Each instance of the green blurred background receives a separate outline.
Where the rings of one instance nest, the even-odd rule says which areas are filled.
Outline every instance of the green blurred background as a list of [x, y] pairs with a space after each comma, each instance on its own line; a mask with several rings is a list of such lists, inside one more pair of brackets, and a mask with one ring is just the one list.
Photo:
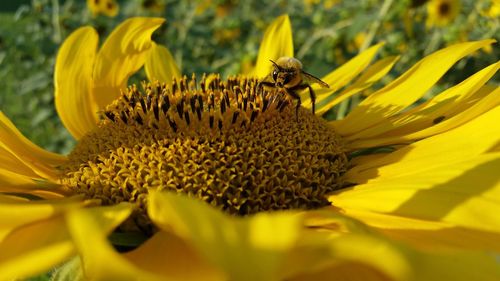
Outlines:
[[[458, 42], [488, 38], [499, 39], [498, 1], [482, 0], [455, 1], [449, 0], [419, 1], [365, 0], [355, 1], [323, 0], [266, 1], [220, 0], [177, 1], [159, 0], [143, 0], [117, 1], [120, 8], [117, 16], [93, 15], [88, 9], [86, 1], [66, 0], [26, 0], [22, 1], [1, 1], [0, 10], [0, 108], [29, 139], [49, 150], [66, 153], [73, 147], [74, 141], [59, 120], [54, 108], [53, 87], [53, 71], [56, 53], [63, 40], [75, 29], [84, 25], [90, 25], [96, 28], [102, 41], [116, 25], [128, 17], [139, 16], [157, 16], [166, 18], [167, 22], [153, 36], [155, 41], [168, 46], [184, 74], [220, 72], [225, 76], [238, 73], [247, 68], [256, 60], [260, 40], [267, 25], [276, 17], [285, 13], [290, 14], [294, 37], [295, 54], [304, 64], [307, 70], [318, 76], [324, 75], [367, 47], [381, 41], [387, 42], [379, 56], [401, 55], [399, 62], [381, 83], [386, 83], [403, 72], [425, 55], [445, 46]], [[497, 44], [459, 62], [426, 97], [462, 80], [478, 70], [498, 60], [500, 52]], [[438, 5], [446, 22], [441, 26], [433, 26], [426, 22], [432, 18], [427, 10], [430, 5]], [[142, 72], [133, 77], [132, 81], [141, 81], [145, 76]], [[459, 8], [457, 16], [448, 16], [450, 9]], [[343, 111], [356, 103], [359, 97], [350, 103], [343, 104]]]

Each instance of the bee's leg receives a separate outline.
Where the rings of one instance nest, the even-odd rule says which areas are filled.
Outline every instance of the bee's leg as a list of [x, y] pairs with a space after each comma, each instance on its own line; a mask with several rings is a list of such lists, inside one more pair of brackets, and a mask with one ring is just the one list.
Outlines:
[[260, 81], [257, 85], [257, 91], [260, 91], [263, 86], [268, 87], [274, 87], [275, 85], [274, 83], [267, 81]]
[[312, 106], [312, 113], [315, 114], [315, 107], [316, 97], [315, 93], [310, 85], [307, 85], [307, 86], [309, 90]]
[[296, 87], [289, 89], [285, 89], [286, 93], [292, 97], [297, 100], [296, 111], [296, 116], [297, 122], [299, 121], [298, 116], [299, 111], [301, 104], [301, 100], [300, 96], [295, 90]]
[[[290, 91], [287, 92], [292, 92], [304, 90], [304, 89], [308, 88], [309, 90], [312, 106], [312, 113], [315, 114], [315, 108], [316, 96], [314, 91], [310, 85], [308, 84], [300, 84], [296, 86], [288, 90]], [[298, 99], [300, 99], [300, 97], [297, 93], [296, 96], [298, 96]]]

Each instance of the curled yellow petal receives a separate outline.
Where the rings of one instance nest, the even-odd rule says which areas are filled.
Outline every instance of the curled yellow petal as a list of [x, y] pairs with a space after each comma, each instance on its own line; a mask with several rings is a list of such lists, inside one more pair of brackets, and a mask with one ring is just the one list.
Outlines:
[[453, 251], [441, 253], [430, 251], [419, 251], [387, 240], [375, 235], [346, 235], [333, 240], [329, 248], [333, 255], [343, 256], [343, 259], [334, 260], [330, 265], [325, 265], [320, 271], [312, 271], [286, 280], [332, 280], [333, 275], [335, 280], [425, 280], [437, 281], [444, 280], [458, 280], [462, 281], [473, 280], [497, 280], [500, 275], [500, 269], [493, 255], [483, 251]]
[[[142, 269], [160, 276], [167, 276], [175, 280], [205, 280], [210, 281], [223, 280], [227, 279], [222, 273], [218, 271], [202, 257], [185, 241], [174, 235], [164, 231], [160, 231], [138, 248], [131, 252], [125, 254], [125, 257], [129, 259], [135, 265]], [[166, 259], [170, 262], [165, 263]]]
[[282, 264], [300, 236], [303, 217], [292, 213], [259, 214], [245, 219], [231, 217], [209, 206], [205, 203], [183, 196], [166, 192], [151, 192], [149, 199], [148, 213], [151, 219], [164, 231], [170, 231], [184, 239], [219, 269], [226, 273], [231, 280], [275, 280]]
[[[362, 209], [332, 207], [313, 212], [317, 221], [321, 220], [343, 222], [346, 228], [332, 230], [328, 224], [324, 227], [318, 224], [312, 229], [324, 229], [321, 233], [330, 232], [335, 235], [329, 238], [322, 237], [314, 239], [322, 250], [322, 259], [318, 260], [306, 270], [286, 280], [330, 280], [333, 273], [336, 280], [465, 280], [473, 279], [482, 280], [495, 280], [499, 273], [500, 269], [495, 261], [495, 257], [487, 252], [500, 247], [486, 248], [498, 241], [498, 234], [457, 227], [449, 222], [430, 221], [408, 217], [369, 211]], [[448, 235], [453, 233], [465, 238], [472, 238], [470, 245], [465, 246], [469, 241], [460, 242], [455, 238], [440, 244], [441, 234]], [[424, 235], [420, 241], [412, 241], [411, 237], [400, 237], [405, 234], [414, 235], [420, 234]], [[481, 267], [481, 272], [470, 272], [469, 268], [477, 266]], [[290, 263], [288, 269], [292, 271], [301, 264]], [[489, 239], [489, 241], [480, 241], [479, 237]], [[414, 236], [413, 240], [419, 240], [419, 236]], [[405, 245], [401, 241], [411, 243]], [[357, 221], [358, 219], [370, 226]], [[437, 243], [438, 247], [431, 247]], [[432, 231], [437, 232], [433, 236]]]
[[14, 157], [16, 158], [11, 160], [18, 163], [21, 162], [24, 166], [22, 170], [26, 171], [26, 167], [30, 169], [42, 178], [53, 179], [57, 179], [57, 172], [54, 168], [55, 166], [60, 165], [66, 161], [66, 157], [58, 154], [46, 151], [33, 143], [26, 138], [21, 133], [7, 117], [0, 111], [0, 149], [8, 152], [10, 156], [4, 155], [1, 157]]
[[500, 245], [498, 242], [500, 239], [499, 233], [485, 231], [457, 226], [452, 223], [440, 221], [419, 219], [358, 209], [343, 209], [342, 214], [359, 220], [382, 233], [391, 239], [405, 242], [418, 249], [424, 250], [445, 251], [460, 249], [486, 251], [500, 251]]
[[331, 280], [332, 276], [335, 276], [335, 281], [349, 281], [353, 280], [374, 281], [388, 281], [395, 280], [384, 274], [380, 271], [374, 268], [364, 264], [356, 262], [337, 262], [335, 264], [320, 270], [296, 276], [288, 280], [293, 281], [305, 281], [312, 280], [323, 281]]
[[268, 26], [260, 45], [258, 56], [255, 68], [251, 72], [249, 76], [264, 77], [270, 73], [272, 65], [269, 60], [273, 60], [275, 61], [279, 58], [284, 56], [289, 57], [293, 57], [294, 53], [292, 33], [291, 24], [288, 15], [282, 15], [273, 21], [270, 26]]
[[164, 83], [171, 83], [173, 77], [181, 77], [181, 73], [176, 63], [169, 50], [165, 47], [152, 42], [152, 46], [147, 55], [145, 65], [145, 70], [149, 80], [151, 81], [155, 81], [157, 80]]
[[104, 207], [89, 208], [71, 211], [66, 216], [69, 232], [81, 257], [84, 270], [87, 278], [91, 280], [145, 280], [149, 281], [170, 280], [167, 276], [161, 279], [136, 267], [128, 260], [114, 249], [107, 239], [107, 235], [130, 215], [133, 209], [131, 204], [122, 203], [117, 205]]
[[143, 66], [147, 55], [152, 45], [151, 36], [154, 31], [164, 22], [164, 19], [158, 18], [141, 18], [139, 17], [126, 20], [113, 30], [99, 51], [96, 58], [93, 74], [94, 82], [93, 97], [100, 111], [102, 109], [119, 96], [120, 90], [126, 87], [128, 78]]
[[[344, 235], [332, 240], [328, 248], [337, 261], [333, 267], [335, 268], [340, 265], [346, 270], [344, 274], [349, 271], [354, 275], [360, 274], [356, 277], [362, 279], [363, 275], [369, 277], [373, 274], [386, 276], [393, 280], [403, 280], [408, 278], [411, 273], [411, 265], [404, 253], [398, 248], [375, 236], [367, 235], [352, 234], [348, 235]], [[363, 270], [359, 272], [350, 270], [362, 269], [369, 271], [365, 273]]]
[[55, 101], [56, 109], [62, 122], [74, 138], [78, 139], [97, 126], [97, 110], [93, 101], [91, 93], [92, 87], [92, 71], [95, 58], [98, 41], [98, 36], [96, 31], [91, 27], [82, 27], [73, 32], [63, 43], [57, 55], [54, 75], [55, 95]]

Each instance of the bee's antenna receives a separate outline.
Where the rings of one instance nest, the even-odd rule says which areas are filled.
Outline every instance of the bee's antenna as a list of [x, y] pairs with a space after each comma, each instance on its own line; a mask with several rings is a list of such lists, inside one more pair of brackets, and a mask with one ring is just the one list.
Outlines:
[[269, 61], [272, 62], [275, 67], [280, 70], [282, 70], [280, 66], [275, 62], [272, 60]]

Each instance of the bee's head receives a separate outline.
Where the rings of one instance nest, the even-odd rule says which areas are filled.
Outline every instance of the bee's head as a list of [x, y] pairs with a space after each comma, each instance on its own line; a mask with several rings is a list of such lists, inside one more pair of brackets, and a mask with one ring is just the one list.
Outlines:
[[300, 78], [299, 69], [289, 68], [284, 67], [271, 60], [274, 66], [274, 68], [272, 72], [272, 77], [273, 81], [277, 87], [282, 88], [290, 88], [300, 83]]

